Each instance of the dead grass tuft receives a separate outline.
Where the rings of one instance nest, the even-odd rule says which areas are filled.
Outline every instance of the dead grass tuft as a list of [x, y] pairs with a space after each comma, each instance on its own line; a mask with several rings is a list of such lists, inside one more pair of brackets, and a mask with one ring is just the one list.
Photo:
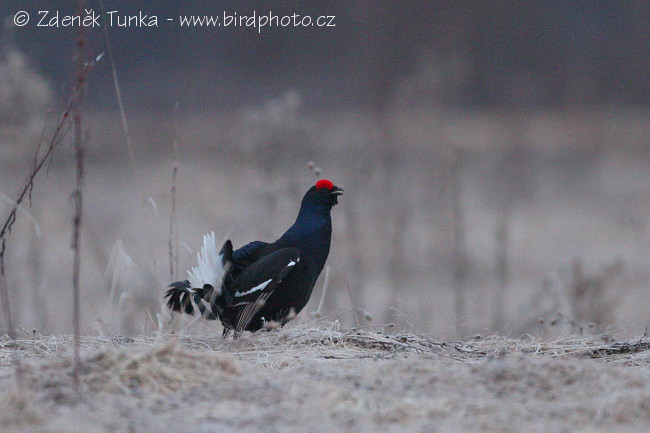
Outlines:
[[220, 376], [237, 375], [239, 371], [235, 360], [230, 356], [225, 354], [190, 351], [180, 348], [175, 340], [166, 343], [153, 345], [144, 349], [134, 350], [110, 348], [99, 352], [84, 361], [81, 371], [81, 381], [92, 390], [97, 391], [121, 392], [126, 394], [143, 391], [164, 392], [180, 390], [195, 384], [216, 381]]

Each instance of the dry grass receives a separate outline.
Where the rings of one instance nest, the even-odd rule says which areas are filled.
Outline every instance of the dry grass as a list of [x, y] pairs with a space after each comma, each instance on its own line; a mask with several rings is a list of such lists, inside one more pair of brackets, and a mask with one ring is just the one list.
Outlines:
[[[619, 343], [598, 337], [545, 341], [533, 338], [511, 339], [493, 335], [456, 342], [441, 342], [430, 336], [407, 333], [384, 335], [381, 328], [341, 329], [337, 322], [322, 321], [249, 335], [235, 341], [209, 335], [176, 335], [136, 337], [82, 338], [81, 397], [71, 391], [70, 336], [39, 336], [0, 343], [0, 381], [6, 391], [1, 401], [0, 422], [10, 431], [192, 431], [450, 431], [460, 429], [467, 431], [637, 431], [650, 421], [650, 342], [646, 336]], [[11, 360], [22, 359], [19, 368], [12, 368]]]

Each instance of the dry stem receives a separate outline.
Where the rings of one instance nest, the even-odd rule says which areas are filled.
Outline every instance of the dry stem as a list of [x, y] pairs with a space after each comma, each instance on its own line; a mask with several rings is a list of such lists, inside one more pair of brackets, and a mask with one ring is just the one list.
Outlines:
[[[73, 272], [73, 319], [74, 345], [73, 368], [73, 385], [76, 392], [79, 387], [79, 367], [80, 361], [79, 357], [80, 335], [80, 286], [79, 282], [81, 253], [80, 248], [80, 233], [82, 224], [83, 208], [82, 195], [83, 173], [83, 156], [84, 152], [82, 130], [81, 105], [87, 81], [86, 70], [86, 35], [84, 26], [79, 26], [77, 37], [77, 57], [75, 79], [75, 93], [77, 102], [74, 106], [74, 139], [76, 170], [76, 186], [73, 195], [75, 206], [75, 213], [73, 219], [73, 226], [72, 247], [74, 251]], [[85, 0], [77, 0], [78, 14], [82, 17], [85, 4]]]

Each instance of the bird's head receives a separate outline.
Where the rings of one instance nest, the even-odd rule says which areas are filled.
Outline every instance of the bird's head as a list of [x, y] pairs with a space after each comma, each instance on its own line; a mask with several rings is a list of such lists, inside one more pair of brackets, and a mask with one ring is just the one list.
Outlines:
[[328, 210], [338, 203], [338, 196], [343, 194], [344, 190], [342, 188], [335, 186], [330, 180], [322, 179], [317, 181], [315, 185], [308, 190], [303, 199], [303, 204], [307, 203], [319, 206], [323, 206]]

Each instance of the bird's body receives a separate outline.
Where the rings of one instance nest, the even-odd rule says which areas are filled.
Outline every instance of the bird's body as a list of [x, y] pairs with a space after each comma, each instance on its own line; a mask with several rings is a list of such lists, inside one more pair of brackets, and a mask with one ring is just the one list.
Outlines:
[[204, 245], [198, 257], [199, 264], [190, 271], [188, 280], [172, 283], [165, 296], [169, 297], [168, 306], [171, 310], [193, 314], [196, 307], [206, 319], [220, 319], [224, 327], [224, 337], [231, 330], [235, 330], [235, 335], [244, 330], [255, 331], [264, 327], [266, 323], [278, 323], [282, 325], [302, 310], [309, 300], [314, 286], [325, 264], [329, 253], [332, 230], [330, 212], [331, 208], [338, 203], [337, 198], [344, 191], [327, 180], [321, 180], [304, 195], [296, 222], [278, 239], [272, 243], [254, 241], [234, 251], [230, 240], [225, 241], [221, 253], [217, 253], [213, 234], [204, 236]]

